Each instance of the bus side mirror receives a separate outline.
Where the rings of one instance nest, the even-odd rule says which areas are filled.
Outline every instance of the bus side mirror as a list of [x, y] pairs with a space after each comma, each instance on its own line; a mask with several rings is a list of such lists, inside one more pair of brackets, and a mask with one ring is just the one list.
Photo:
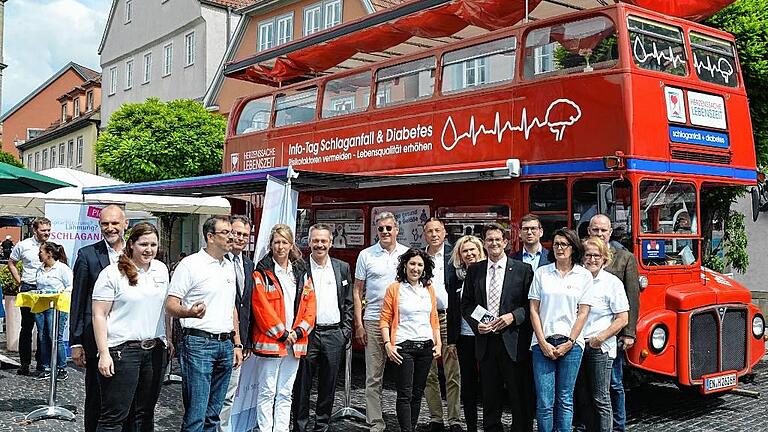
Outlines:
[[759, 216], [760, 205], [759, 200], [760, 202], [760, 194], [757, 187], [753, 187], [750, 192], [751, 196], [752, 216], [753, 222], [756, 222]]

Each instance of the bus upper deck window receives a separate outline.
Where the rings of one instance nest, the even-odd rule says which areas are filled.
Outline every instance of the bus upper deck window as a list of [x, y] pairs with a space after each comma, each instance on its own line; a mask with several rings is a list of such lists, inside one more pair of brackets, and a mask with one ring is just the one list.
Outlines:
[[429, 57], [382, 69], [377, 72], [376, 108], [397, 104], [429, 97], [433, 95], [434, 90], [436, 57]]
[[686, 54], [681, 30], [676, 27], [637, 17], [628, 17], [628, 23], [630, 42], [630, 47], [634, 63], [640, 68], [657, 71], [680, 76], [686, 76], [688, 72]]
[[268, 128], [269, 124], [272, 107], [272, 95], [252, 100], [248, 102], [242, 111], [238, 120], [236, 128], [236, 134], [238, 135], [246, 133], [264, 130]]
[[516, 41], [514, 36], [477, 45], [446, 53], [443, 58], [442, 91], [444, 93], [467, 91], [479, 87], [498, 85], [512, 80], [514, 76]]
[[711, 83], [732, 87], [736, 87], [738, 84], [735, 50], [730, 42], [695, 32], [691, 32], [690, 37], [693, 59], [693, 66], [699, 79]]
[[275, 127], [305, 123], [312, 121], [315, 116], [317, 101], [317, 88], [311, 88], [311, 89], [299, 91], [291, 94], [277, 96], [275, 103]]
[[609, 17], [600, 16], [536, 29], [528, 33], [525, 40], [525, 52], [524, 73], [525, 79], [534, 79], [560, 75], [588, 72], [596, 70], [612, 68], [618, 61], [617, 35], [615, 25]]
[[366, 110], [368, 106], [371, 92], [371, 72], [367, 71], [362, 73], [333, 80], [327, 82], [324, 90], [322, 117], [327, 118], [359, 112]]

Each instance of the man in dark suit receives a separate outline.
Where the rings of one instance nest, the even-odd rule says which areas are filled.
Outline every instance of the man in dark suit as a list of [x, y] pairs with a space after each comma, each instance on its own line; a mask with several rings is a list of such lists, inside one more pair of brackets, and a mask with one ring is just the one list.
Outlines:
[[539, 217], [533, 214], [526, 214], [521, 220], [520, 224], [521, 226], [519, 235], [523, 245], [521, 250], [511, 256], [513, 259], [527, 263], [535, 270], [550, 263], [548, 258], [549, 250], [545, 249], [539, 241], [543, 235], [543, 229]]
[[309, 275], [313, 282], [317, 304], [317, 316], [314, 331], [310, 333], [307, 355], [302, 357], [293, 390], [293, 431], [307, 432], [309, 420], [310, 396], [313, 378], [317, 374], [318, 380], [316, 415], [314, 431], [328, 431], [332, 411], [337, 378], [347, 345], [351, 339], [353, 316], [353, 287], [349, 264], [327, 255], [333, 243], [331, 227], [324, 224], [316, 224], [309, 229], [309, 242], [311, 250], [309, 261]]
[[128, 222], [122, 209], [114, 204], [101, 209], [99, 220], [103, 240], [81, 248], [78, 253], [73, 272], [73, 288], [71, 296], [70, 325], [70, 341], [73, 360], [77, 366], [86, 368], [85, 385], [84, 431], [91, 432], [96, 430], [101, 410], [101, 398], [98, 380], [98, 351], [93, 333], [91, 301], [94, 285], [100, 273], [104, 268], [117, 261], [124, 247], [124, 232], [127, 227]]
[[[476, 334], [476, 357], [479, 363], [483, 400], [483, 429], [487, 432], [503, 431], [501, 420], [503, 405], [507, 395], [511, 398], [513, 419], [512, 431], [531, 431], [533, 426], [534, 396], [530, 350], [532, 328], [529, 319], [528, 291], [533, 278], [532, 266], [507, 258], [505, 251], [508, 241], [502, 226], [493, 223], [484, 228], [484, 245], [488, 254], [488, 259], [472, 265], [467, 272], [462, 300], [462, 315]], [[473, 313], [478, 306], [482, 306], [493, 319], [475, 319]]]
[[[251, 303], [254, 281], [252, 275], [255, 269], [254, 263], [244, 252], [250, 241], [251, 225], [249, 219], [243, 216], [232, 216], [231, 221], [231, 228], [233, 235], [232, 251], [226, 257], [233, 262], [235, 268], [236, 296], [236, 307], [238, 311], [239, 329], [243, 346], [243, 361], [250, 356], [251, 350], [250, 335]], [[219, 431], [228, 430], [232, 411], [232, 407], [239, 383], [241, 368], [233, 368], [220, 416]]]

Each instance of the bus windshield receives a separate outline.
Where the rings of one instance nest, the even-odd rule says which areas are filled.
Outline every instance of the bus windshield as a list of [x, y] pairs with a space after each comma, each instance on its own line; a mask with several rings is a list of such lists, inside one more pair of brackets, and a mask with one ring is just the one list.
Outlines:
[[697, 196], [695, 184], [676, 182], [671, 179], [666, 181], [654, 180], [645, 180], [640, 182], [639, 191], [640, 228], [643, 235], [642, 244], [642, 257], [644, 265], [690, 265], [696, 262], [698, 257], [697, 220]]

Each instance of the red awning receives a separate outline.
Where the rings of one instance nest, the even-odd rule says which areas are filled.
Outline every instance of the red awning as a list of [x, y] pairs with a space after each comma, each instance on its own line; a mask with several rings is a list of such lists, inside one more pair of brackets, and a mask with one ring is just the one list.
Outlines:
[[[523, 20], [526, 14], [524, 0], [454, 0], [447, 2], [434, 1], [437, 6], [424, 9], [383, 22], [367, 24], [367, 20], [373, 16], [350, 22], [259, 54], [251, 58], [234, 61], [227, 65], [226, 76], [232, 78], [270, 85], [293, 82], [326, 73], [336, 72], [400, 55], [419, 49], [426, 49], [487, 31], [513, 26]], [[691, 19], [699, 20], [711, 15], [735, 0], [621, 0], [628, 3], [669, 15]], [[539, 19], [606, 4], [601, 0], [527, 0], [532, 19]], [[419, 2], [415, 1], [403, 5], [408, 6]], [[333, 31], [339, 34], [328, 35]], [[569, 49], [585, 48], [580, 46]], [[386, 10], [376, 14], [385, 14]]]

